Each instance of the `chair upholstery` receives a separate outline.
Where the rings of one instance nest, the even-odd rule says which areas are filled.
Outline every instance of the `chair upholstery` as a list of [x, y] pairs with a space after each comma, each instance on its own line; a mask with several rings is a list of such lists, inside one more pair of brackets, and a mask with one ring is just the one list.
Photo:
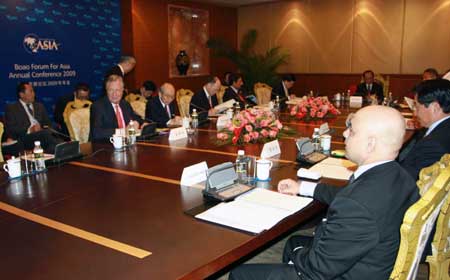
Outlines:
[[90, 107], [92, 102], [85, 100], [78, 100], [70, 102], [67, 104], [63, 114], [64, 120], [68, 129], [71, 139], [77, 140], [81, 143], [85, 143], [88, 142], [90, 127]]
[[[2, 122], [0, 122], [0, 138], [1, 140], [4, 130], [4, 126]], [[2, 147], [0, 144], [0, 162], [3, 162], [4, 160], [2, 152]]]
[[143, 119], [145, 119], [146, 107], [146, 101], [145, 97], [144, 100], [140, 99], [129, 102], [134, 112], [138, 115]]
[[224, 103], [223, 102], [223, 97], [225, 92], [228, 87], [229, 86], [224, 86], [222, 85], [216, 95], [218, 100], [218, 104]]
[[421, 199], [410, 207], [405, 214], [402, 226], [400, 227], [401, 239], [400, 246], [394, 268], [389, 279], [401, 280], [406, 279], [410, 280], [415, 279], [417, 272], [420, 260], [428, 238], [433, 228], [434, 223], [444, 204], [447, 200], [450, 187], [450, 166], [441, 161], [436, 163], [432, 167], [425, 168], [421, 171], [418, 185], [428, 186], [428, 189], [423, 192]]
[[385, 97], [388, 96], [389, 89], [390, 77], [388, 74], [385, 79], [381, 74], [376, 74], [374, 78], [375, 82], [376, 82], [382, 85], [383, 89], [383, 94]]
[[[449, 280], [450, 252], [450, 197], [447, 197], [440, 211], [436, 225], [436, 231], [433, 239], [432, 246], [432, 256], [427, 256], [426, 260], [429, 264], [429, 280]], [[442, 168], [448, 167], [450, 164], [450, 154], [445, 154], [441, 159], [440, 163]]]
[[257, 98], [258, 105], [262, 105], [267, 104], [269, 103], [271, 99], [272, 87], [271, 87], [264, 83], [256, 83], [254, 86], [254, 91]]
[[136, 101], [141, 101], [145, 103], [147, 102], [147, 99], [141, 95], [133, 93], [129, 93], [131, 94], [126, 95], [124, 99], [131, 104], [131, 102]]
[[176, 93], [176, 98], [180, 114], [181, 117], [189, 117], [189, 108], [191, 99], [194, 94], [191, 90], [187, 89], [179, 89]]

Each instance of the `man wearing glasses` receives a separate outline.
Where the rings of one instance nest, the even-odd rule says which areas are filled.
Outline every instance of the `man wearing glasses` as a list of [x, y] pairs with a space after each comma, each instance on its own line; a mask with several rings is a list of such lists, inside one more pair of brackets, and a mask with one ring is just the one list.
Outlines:
[[166, 127], [171, 126], [181, 125], [181, 118], [175, 115], [175, 106], [174, 102], [175, 96], [175, 89], [173, 85], [169, 83], [165, 83], [159, 88], [158, 98], [154, 98], [147, 102], [145, 115], [146, 119], [157, 123], [157, 127], [162, 128]]

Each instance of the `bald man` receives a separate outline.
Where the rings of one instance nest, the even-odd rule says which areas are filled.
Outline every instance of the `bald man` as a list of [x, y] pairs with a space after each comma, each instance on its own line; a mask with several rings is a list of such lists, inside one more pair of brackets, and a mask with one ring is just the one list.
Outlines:
[[173, 85], [169, 83], [165, 83], [159, 88], [158, 98], [154, 98], [147, 102], [146, 109], [146, 119], [157, 123], [157, 127], [164, 128], [170, 126], [174, 126], [181, 125], [181, 118], [175, 115], [175, 106], [174, 102], [175, 96], [175, 89]]
[[244, 265], [231, 272], [230, 279], [365, 279], [388, 279], [395, 261], [400, 241], [400, 227], [406, 210], [420, 198], [414, 181], [404, 169], [394, 161], [402, 144], [405, 131], [404, 119], [399, 112], [391, 108], [379, 106], [369, 106], [360, 110], [349, 120], [347, 128], [344, 133], [347, 158], [358, 164], [358, 168], [354, 173], [347, 186], [340, 188], [320, 183], [316, 185], [311, 183], [299, 182], [289, 179], [280, 181], [278, 187], [279, 192], [294, 195], [299, 194], [312, 197], [329, 206], [326, 217], [316, 230], [314, 237], [292, 236], [286, 244], [283, 257], [283, 264], [260, 264]]

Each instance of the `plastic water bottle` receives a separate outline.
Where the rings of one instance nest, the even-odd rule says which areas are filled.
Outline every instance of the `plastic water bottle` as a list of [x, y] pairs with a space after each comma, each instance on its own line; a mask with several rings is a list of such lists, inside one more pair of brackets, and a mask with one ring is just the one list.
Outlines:
[[134, 125], [133, 121], [130, 121], [127, 127], [127, 131], [130, 145], [134, 145], [136, 141], [136, 133], [133, 123]]
[[238, 176], [238, 179], [239, 183], [243, 183], [243, 184], [247, 183], [247, 170], [248, 160], [245, 155], [245, 151], [243, 150], [238, 150], [238, 155], [236, 161], [236, 172]]
[[312, 143], [315, 151], [320, 151], [320, 139], [319, 128], [314, 128], [314, 131], [312, 137]]
[[277, 95], [275, 100], [273, 104], [273, 108], [272, 111], [274, 115], [274, 116], [277, 120], [279, 118], [280, 106], [280, 100], [278, 95]]
[[198, 115], [196, 109], [193, 109], [192, 116], [191, 114], [192, 122], [192, 127], [195, 131], [198, 127]]
[[34, 144], [35, 146], [33, 150], [34, 161], [35, 167], [35, 171], [37, 172], [41, 172], [46, 170], [44, 155], [44, 152], [42, 147], [40, 141], [35, 141]]
[[235, 102], [234, 105], [234, 116], [235, 116], [239, 115], [240, 111], [240, 106], [238, 102]]

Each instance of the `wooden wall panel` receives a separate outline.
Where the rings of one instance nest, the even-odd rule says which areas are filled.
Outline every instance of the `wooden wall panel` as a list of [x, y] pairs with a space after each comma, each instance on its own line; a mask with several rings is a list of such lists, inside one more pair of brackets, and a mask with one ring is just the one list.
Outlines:
[[[172, 4], [205, 9], [209, 11], [210, 15], [210, 37], [217, 37], [227, 40], [232, 46], [236, 46], [237, 42], [237, 9], [220, 7], [206, 4], [189, 3], [184, 1], [152, 0], [153, 1], [139, 0], [128, 0], [131, 4], [131, 28], [124, 22], [124, 29], [133, 36], [123, 36], [122, 43], [124, 51], [126, 46], [132, 45], [132, 53], [136, 57], [137, 63], [135, 70], [129, 75], [135, 79], [130, 80], [127, 76], [127, 86], [130, 88], [137, 88], [147, 79], [152, 80], [158, 85], [168, 81], [174, 84], [177, 89], [182, 87], [191, 89], [195, 91], [201, 88], [207, 76], [175, 78], [169, 80], [168, 57], [168, 4]], [[218, 59], [211, 56], [211, 74], [221, 76], [226, 71], [236, 71], [235, 66], [228, 61], [223, 59]], [[127, 17], [127, 10], [123, 10], [123, 16]]]
[[432, 0], [428, 1], [418, 0], [317, 0], [291, 1], [288, 0], [241, 7], [239, 9], [238, 40], [248, 28], [255, 28], [263, 33], [259, 39], [260, 50], [278, 45], [288, 50], [292, 54], [289, 64], [280, 68], [280, 72], [307, 73], [359, 73], [367, 69], [372, 69], [376, 72], [391, 73], [417, 74], [429, 67], [436, 67], [440, 73], [446, 71], [450, 66], [450, 0]]

